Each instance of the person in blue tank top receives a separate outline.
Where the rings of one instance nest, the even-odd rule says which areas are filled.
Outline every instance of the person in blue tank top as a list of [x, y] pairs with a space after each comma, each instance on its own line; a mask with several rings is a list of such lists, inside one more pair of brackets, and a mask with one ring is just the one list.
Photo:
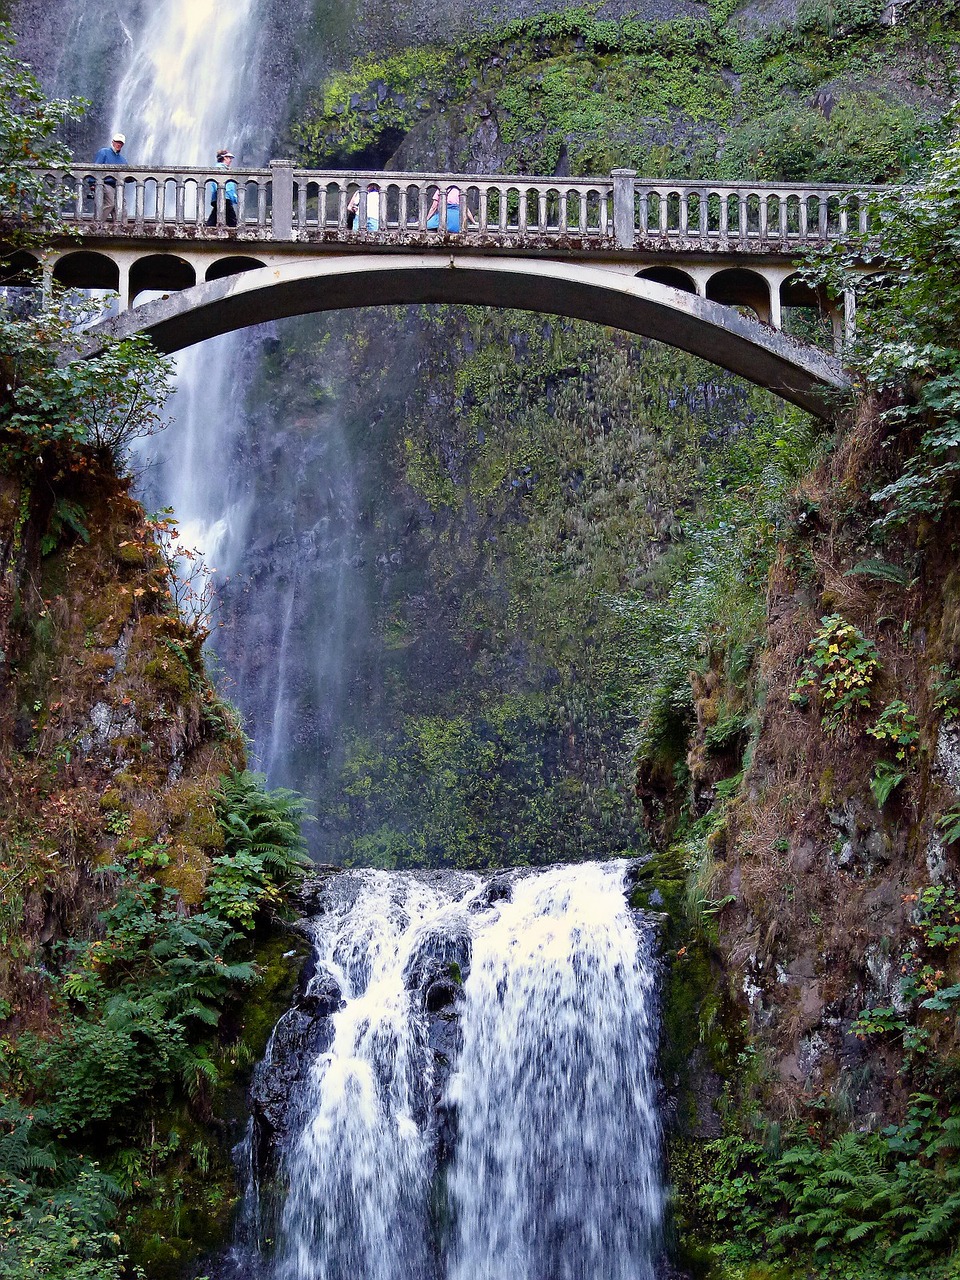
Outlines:
[[[125, 135], [118, 132], [114, 134], [110, 145], [100, 148], [96, 154], [93, 163], [106, 165], [127, 166], [127, 160], [122, 151], [125, 141]], [[103, 206], [102, 215], [104, 220], [114, 220], [116, 216], [116, 209], [117, 183], [115, 178], [109, 176], [104, 178], [103, 191]]]
[[[227, 226], [236, 228], [238, 221], [238, 186], [234, 180], [229, 179], [224, 183], [225, 211], [225, 221]], [[228, 172], [234, 158], [233, 153], [226, 149], [220, 149], [217, 153], [217, 168]], [[209, 227], [217, 224], [217, 185], [211, 185], [211, 211], [206, 223]]]

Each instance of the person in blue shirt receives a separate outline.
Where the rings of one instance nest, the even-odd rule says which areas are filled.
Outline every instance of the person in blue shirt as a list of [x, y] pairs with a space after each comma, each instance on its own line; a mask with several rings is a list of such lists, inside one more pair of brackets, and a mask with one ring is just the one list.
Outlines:
[[[236, 227], [238, 220], [238, 187], [236, 182], [232, 180], [227, 180], [224, 185], [225, 207], [225, 217], [226, 225], [230, 227]], [[234, 158], [233, 154], [226, 149], [222, 149], [217, 152], [217, 168], [228, 172]], [[215, 184], [212, 189], [211, 211], [206, 223], [209, 227], [217, 224], [217, 188]]]
[[[96, 154], [94, 158], [94, 164], [105, 164], [123, 166], [127, 166], [127, 158], [121, 153], [125, 142], [125, 135], [117, 131], [113, 136], [110, 146], [102, 147]], [[114, 177], [105, 177], [103, 188], [103, 220], [114, 220], [116, 216], [116, 207], [117, 183]]]

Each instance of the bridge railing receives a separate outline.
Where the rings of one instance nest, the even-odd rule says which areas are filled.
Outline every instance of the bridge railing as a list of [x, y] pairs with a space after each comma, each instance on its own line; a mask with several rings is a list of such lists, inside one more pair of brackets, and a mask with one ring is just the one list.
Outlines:
[[[578, 179], [507, 176], [319, 171], [298, 168], [288, 161], [273, 161], [269, 168], [234, 170], [193, 167], [140, 168], [90, 165], [44, 171], [45, 186], [65, 221], [90, 234], [202, 238], [226, 233], [244, 239], [283, 241], [375, 240], [379, 243], [430, 243], [454, 233], [487, 244], [624, 249], [669, 249], [695, 252], [789, 250], [836, 241], [868, 230], [870, 221], [869, 189], [837, 185], [681, 183], [639, 179], [632, 170], [615, 170], [610, 177]], [[117, 196], [112, 218], [107, 189]]]

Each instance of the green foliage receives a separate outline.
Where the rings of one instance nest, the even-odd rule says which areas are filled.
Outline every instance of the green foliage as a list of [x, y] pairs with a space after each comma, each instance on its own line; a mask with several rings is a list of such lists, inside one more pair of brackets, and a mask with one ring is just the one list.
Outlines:
[[[133, 441], [158, 429], [167, 392], [168, 366], [148, 340], [140, 338], [110, 343], [98, 357], [65, 364], [65, 354], [80, 355], [82, 341], [77, 328], [96, 314], [96, 306], [85, 300], [60, 297], [45, 306], [5, 293], [0, 302], [0, 461], [13, 466], [61, 461], [84, 446], [116, 464], [123, 460]], [[47, 187], [32, 165], [68, 164], [69, 157], [52, 136], [66, 120], [76, 117], [81, 105], [78, 100], [47, 102], [31, 71], [9, 55], [9, 31], [0, 23], [0, 229], [6, 252], [26, 242], [40, 242], [60, 226], [57, 191]], [[62, 498], [55, 501], [43, 551], [51, 551], [66, 527], [84, 537], [82, 513]]]
[[853, 1132], [824, 1143], [794, 1133], [779, 1151], [734, 1131], [706, 1146], [711, 1170], [698, 1195], [702, 1235], [714, 1243], [714, 1253], [730, 1262], [809, 1260], [805, 1275], [852, 1280], [945, 1280], [959, 1260], [956, 1245], [960, 1211], [960, 1108], [926, 1094], [914, 1094], [904, 1125], [888, 1127], [883, 1133]]
[[[447, 93], [452, 69], [450, 51], [428, 46], [417, 46], [386, 57], [363, 57], [345, 71], [334, 72], [324, 85], [321, 93], [308, 107], [304, 117], [294, 126], [293, 133], [306, 162], [327, 162], [334, 156], [362, 153], [384, 133], [406, 132], [426, 108], [436, 105], [438, 92]], [[377, 93], [378, 86], [389, 86], [389, 94]], [[358, 99], [364, 104], [364, 111], [352, 107]], [[375, 110], [376, 122], [369, 118]]]
[[[0, 1110], [0, 1219], [0, 1236], [12, 1269], [1, 1275], [69, 1280], [129, 1280], [133, 1273], [117, 1252], [121, 1240], [109, 1229], [119, 1195], [143, 1197], [148, 1187], [167, 1204], [182, 1193], [164, 1186], [160, 1171], [171, 1161], [210, 1164], [205, 1148], [186, 1156], [175, 1133], [165, 1142], [152, 1136], [157, 1116], [209, 1104], [212, 1089], [220, 1083], [224, 1059], [216, 1040], [224, 1012], [260, 975], [250, 958], [251, 934], [265, 907], [280, 905], [282, 889], [304, 866], [299, 825], [302, 803], [289, 792], [266, 792], [258, 775], [238, 772], [225, 777], [215, 806], [223, 827], [225, 855], [214, 861], [203, 908], [189, 915], [175, 890], [161, 886], [153, 876], [171, 862], [163, 842], [133, 842], [126, 863], [102, 872], [114, 893], [90, 937], [57, 944], [47, 975], [58, 1024], [49, 1035], [21, 1034], [16, 1042], [0, 1041], [0, 1072], [6, 1088], [8, 1110]], [[77, 1149], [98, 1152], [110, 1179], [73, 1154]], [[212, 1213], [216, 1208], [217, 1183], [206, 1196]], [[108, 811], [107, 820], [127, 817], [120, 808]], [[16, 1095], [36, 1100], [28, 1113]], [[7, 1246], [4, 1231], [17, 1242]]]
[[928, 1051], [932, 1032], [938, 1025], [938, 1014], [951, 1011], [960, 998], [960, 985], [948, 984], [949, 953], [960, 946], [960, 893], [949, 884], [927, 885], [917, 893], [906, 896], [905, 901], [913, 904], [911, 921], [912, 939], [901, 957], [899, 1002], [896, 1006], [875, 1008], [861, 1012], [852, 1029], [858, 1037], [893, 1034], [901, 1038], [907, 1055], [923, 1055]]
[[217, 1026], [224, 1003], [237, 986], [254, 981], [256, 974], [249, 962], [230, 959], [228, 954], [241, 937], [224, 918], [204, 913], [186, 917], [179, 908], [176, 893], [120, 867], [118, 900], [101, 917], [102, 937], [69, 946], [70, 964], [61, 981], [61, 990], [76, 1012], [65, 1021], [61, 1035], [46, 1042], [22, 1036], [18, 1051], [31, 1078], [36, 1079], [49, 1095], [49, 1109], [60, 1132], [82, 1132], [105, 1122], [129, 1124], [139, 1107], [179, 1085], [194, 1092], [202, 1079], [215, 1079], [215, 1069], [206, 1040], [209, 1028]]
[[[66, 364], [58, 363], [64, 351], [77, 351], [79, 341], [75, 326], [79, 311], [86, 314], [90, 304], [67, 305], [58, 301], [55, 308], [22, 317], [11, 312], [7, 300], [0, 301], [0, 363], [5, 389], [0, 398], [0, 459], [16, 465], [62, 451], [67, 454], [86, 446], [113, 463], [122, 463], [133, 443], [163, 427], [162, 409], [169, 391], [170, 366], [146, 338], [138, 337], [108, 344], [100, 355]], [[61, 503], [49, 536], [58, 536], [65, 524], [79, 533], [82, 526], [75, 512]]]
[[863, 576], [895, 583], [901, 586], [906, 587], [910, 585], [910, 576], [905, 569], [882, 558], [870, 558], [859, 562], [851, 569], [845, 572], [844, 577]]
[[70, 1156], [50, 1138], [53, 1117], [41, 1108], [28, 1108], [8, 1096], [0, 1104], [0, 1280], [118, 1280], [132, 1275], [119, 1251], [120, 1237], [110, 1229], [120, 1189], [91, 1161]]
[[453, 127], [463, 145], [464, 166], [478, 118], [491, 118], [508, 149], [507, 170], [551, 174], [563, 163], [573, 175], [599, 174], [626, 164], [649, 176], [775, 180], [885, 181], [910, 171], [927, 156], [936, 125], [923, 108], [875, 88], [878, 81], [900, 74], [906, 44], [921, 80], [951, 76], [950, 37], [957, 25], [956, 11], [938, 16], [912, 4], [895, 28], [877, 25], [874, 0], [811, 0], [798, 26], [777, 25], [748, 32], [730, 19], [737, 6], [730, 0], [714, 0], [708, 20], [645, 21], [637, 17], [598, 20], [594, 6], [533, 15], [491, 27], [450, 46], [410, 47], [384, 58], [359, 60], [346, 72], [334, 72], [295, 129], [305, 162], [386, 161], [404, 134], [420, 123], [424, 137], [436, 136], [438, 154]]
[[898, 452], [902, 460], [899, 474], [872, 495], [883, 511], [877, 522], [881, 530], [891, 530], [919, 519], [935, 522], [957, 506], [960, 476], [960, 342], [957, 337], [960, 308], [960, 145], [953, 143], [936, 155], [929, 176], [919, 185], [875, 198], [871, 213], [871, 230], [864, 245], [830, 255], [824, 271], [833, 288], [853, 283], [864, 254], [881, 268], [875, 274], [857, 279], [858, 319], [856, 344], [849, 357], [871, 387], [882, 394], [888, 406], [882, 417], [898, 435]]
[[960, 716], [960, 677], [953, 668], [946, 664], [939, 664], [932, 669], [933, 678], [931, 688], [934, 709], [940, 713], [944, 722], [950, 724]]
[[819, 696], [822, 727], [829, 733], [849, 724], [858, 711], [870, 705], [872, 684], [881, 666], [876, 644], [838, 614], [821, 617], [821, 628], [810, 641], [806, 660], [790, 700], [800, 706], [807, 706], [812, 692]]
[[881, 742], [893, 747], [896, 760], [902, 762], [910, 761], [916, 755], [919, 736], [919, 723], [917, 717], [902, 699], [893, 699], [883, 710], [875, 723], [866, 727], [866, 733]]
[[85, 515], [84, 509], [76, 503], [64, 498], [57, 498], [54, 503], [49, 518], [47, 531], [41, 540], [40, 549], [42, 555], [48, 555], [58, 546], [67, 530], [71, 531], [85, 543], [89, 542], [89, 531], [83, 522]]
[[941, 830], [943, 840], [948, 844], [954, 844], [960, 837], [960, 807], [953, 807], [937, 818], [936, 825]]
[[870, 779], [870, 788], [878, 808], [883, 808], [892, 793], [907, 777], [906, 771], [887, 761], [879, 760], [875, 766]]
[[[792, 485], [823, 447], [807, 417], [779, 405], [756, 420], [714, 457], [704, 479], [700, 511], [684, 524], [684, 539], [661, 568], [666, 581], [657, 592], [615, 602], [614, 607], [624, 621], [624, 646], [632, 671], [632, 697], [638, 724], [634, 747], [640, 759], [668, 762], [682, 757], [693, 706], [690, 672], [703, 672], [720, 659], [730, 688], [744, 692], [762, 634], [767, 574], [788, 514]], [[747, 726], [749, 717], [729, 707], [712, 728], [711, 747], [718, 750]]]
[[563, 771], [558, 728], [545, 699], [529, 695], [489, 703], [478, 715], [411, 715], [404, 723], [402, 734], [377, 746], [358, 736], [351, 740], [342, 779], [344, 799], [353, 819], [351, 826], [363, 833], [350, 839], [345, 856], [351, 863], [387, 867], [416, 865], [501, 866], [599, 856], [611, 822], [622, 818], [626, 800], [620, 788], [588, 786]]
[[311, 864], [306, 854], [301, 828], [306, 802], [294, 792], [284, 789], [267, 790], [263, 776], [246, 771], [238, 771], [225, 777], [217, 804], [217, 815], [224, 832], [225, 853], [213, 860], [212, 871], [205, 898], [207, 909], [220, 919], [231, 922], [245, 930], [251, 929], [263, 908], [280, 902], [291, 881], [299, 878]]
[[928, 145], [929, 131], [912, 107], [888, 101], [877, 93], [853, 93], [841, 98], [828, 116], [793, 100], [728, 132], [718, 166], [718, 176], [733, 180], [808, 181], [819, 170], [830, 174], [830, 181], [882, 183], [896, 178], [924, 157]]
[[12, 247], [35, 241], [39, 227], [48, 227], [57, 223], [60, 215], [58, 192], [45, 186], [33, 165], [51, 166], [70, 163], [69, 152], [55, 136], [65, 122], [77, 119], [86, 104], [79, 99], [48, 100], [30, 68], [12, 56], [10, 49], [13, 39], [6, 23], [0, 22], [0, 208], [0, 228], [4, 244], [0, 257]]

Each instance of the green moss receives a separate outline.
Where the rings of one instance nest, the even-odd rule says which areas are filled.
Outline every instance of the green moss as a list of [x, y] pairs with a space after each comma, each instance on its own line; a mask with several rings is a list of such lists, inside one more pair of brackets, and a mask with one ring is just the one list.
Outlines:
[[[305, 162], [323, 165], [352, 158], [384, 163], [415, 124], [444, 112], [446, 129], [464, 134], [464, 165], [470, 169], [468, 136], [481, 116], [492, 119], [508, 152], [506, 171], [552, 173], [562, 160], [572, 174], [604, 173], [616, 166], [632, 166], [651, 176], [783, 179], [830, 177], [834, 181], [878, 181], [907, 170], [930, 151], [934, 112], [876, 92], [877, 78], [899, 76], [908, 57], [912, 73], [924, 85], [948, 83], [960, 22], [955, 10], [943, 16], [911, 11], [893, 28], [837, 15], [845, 7], [832, 0], [820, 13], [808, 4], [799, 31], [781, 26], [746, 36], [730, 19], [731, 0], [717, 0], [708, 21], [598, 20], [590, 7], [534, 16], [491, 28], [449, 47], [408, 48], [381, 59], [364, 59], [332, 75], [295, 130]], [[830, 107], [820, 108], [815, 89], [827, 84]]]
[[[305, 937], [294, 929], [282, 928], [269, 933], [259, 941], [253, 956], [261, 979], [247, 994], [237, 1018], [239, 1039], [242, 1043], [247, 1063], [259, 1061], [263, 1056], [270, 1036], [279, 1018], [288, 1010], [303, 967], [312, 951]], [[232, 1083], [246, 1083], [242, 1068]], [[238, 1057], [237, 1063], [229, 1065], [242, 1066]]]
[[152, 680], [161, 687], [182, 695], [187, 694], [190, 690], [190, 674], [185, 665], [170, 653], [144, 663], [143, 672], [145, 677]]

